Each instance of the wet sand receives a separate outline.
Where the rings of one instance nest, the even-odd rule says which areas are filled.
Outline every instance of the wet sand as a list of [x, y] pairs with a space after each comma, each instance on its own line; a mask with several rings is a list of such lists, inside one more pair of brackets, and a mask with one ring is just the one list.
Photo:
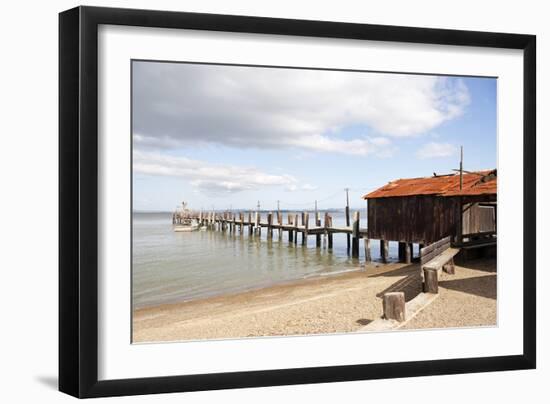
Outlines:
[[[388, 291], [405, 291], [407, 301], [420, 293], [421, 285], [418, 264], [371, 264], [360, 271], [332, 276], [298, 281], [257, 290], [181, 303], [164, 305], [136, 310], [133, 317], [133, 342], [149, 342], [270, 336], [356, 332], [382, 315], [381, 295]], [[441, 297], [407, 324], [405, 328], [436, 328], [449, 326], [492, 325], [496, 322], [496, 290], [495, 260], [489, 261], [467, 268], [456, 266], [456, 275], [442, 277], [440, 285]]]

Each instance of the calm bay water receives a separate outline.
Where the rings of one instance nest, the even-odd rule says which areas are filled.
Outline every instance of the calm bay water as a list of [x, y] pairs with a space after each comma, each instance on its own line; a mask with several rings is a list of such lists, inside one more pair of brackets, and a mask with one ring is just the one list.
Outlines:
[[[315, 237], [310, 236], [307, 247], [302, 246], [300, 236], [297, 244], [288, 243], [286, 232], [280, 242], [277, 229], [272, 240], [267, 240], [265, 227], [260, 238], [256, 236], [248, 237], [248, 232], [232, 234], [215, 231], [174, 232], [170, 213], [133, 213], [133, 266], [132, 280], [134, 309], [166, 303], [172, 303], [264, 287], [288, 281], [310, 277], [323, 276], [362, 269], [364, 261], [363, 243], [360, 244], [360, 259], [351, 259], [347, 253], [345, 234], [335, 234], [332, 253], [325, 249], [325, 239], [321, 249], [315, 248]], [[337, 227], [346, 224], [343, 212], [333, 212], [333, 225]], [[379, 260], [379, 244], [377, 240], [371, 240], [372, 259]], [[395, 258], [397, 254], [397, 243], [390, 243], [390, 257]], [[366, 218], [366, 211], [362, 210], [361, 217]], [[360, 226], [366, 228], [366, 220]]]

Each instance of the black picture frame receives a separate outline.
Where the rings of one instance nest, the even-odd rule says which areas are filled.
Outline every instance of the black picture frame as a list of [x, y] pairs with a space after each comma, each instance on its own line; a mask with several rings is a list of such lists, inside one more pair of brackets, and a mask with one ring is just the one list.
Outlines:
[[[59, 284], [59, 390], [80, 398], [284, 385], [495, 371], [535, 368], [536, 364], [536, 55], [536, 37], [532, 35], [480, 32], [272, 18], [110, 8], [78, 7], [59, 14]], [[98, 28], [99, 24], [203, 30], [381, 41], [516, 49], [523, 50], [524, 71], [523, 84], [523, 139], [524, 145], [523, 168], [523, 252], [523, 355], [474, 358], [271, 370], [98, 381], [98, 372], [98, 90]]]

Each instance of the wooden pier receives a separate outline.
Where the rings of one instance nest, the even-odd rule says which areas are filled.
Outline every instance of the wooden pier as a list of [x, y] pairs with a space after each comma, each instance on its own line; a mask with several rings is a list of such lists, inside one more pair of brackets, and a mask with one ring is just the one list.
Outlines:
[[[334, 234], [346, 234], [349, 252], [351, 248], [351, 256], [359, 259], [360, 239], [364, 241], [365, 260], [371, 262], [370, 241], [367, 237], [367, 228], [360, 228], [360, 212], [354, 212], [352, 221], [350, 226], [338, 227], [333, 226], [333, 218], [327, 211], [322, 219], [319, 211], [314, 213], [314, 220], [311, 224], [310, 213], [306, 211], [298, 213], [288, 213], [285, 222], [282, 212], [269, 212], [262, 218], [262, 212], [257, 211], [239, 212], [215, 212], [190, 212], [183, 215], [174, 214], [172, 223], [176, 224], [183, 220], [196, 220], [199, 226], [212, 230], [224, 232], [261, 236], [262, 229], [265, 229], [268, 239], [273, 239], [275, 233], [281, 241], [285, 232], [289, 243], [298, 244], [298, 238], [302, 245], [307, 245], [308, 236], [314, 237], [317, 249], [322, 247], [322, 237], [326, 237], [328, 250], [333, 249], [333, 240]], [[387, 245], [385, 258], [387, 258]], [[349, 214], [349, 210], [345, 212]]]

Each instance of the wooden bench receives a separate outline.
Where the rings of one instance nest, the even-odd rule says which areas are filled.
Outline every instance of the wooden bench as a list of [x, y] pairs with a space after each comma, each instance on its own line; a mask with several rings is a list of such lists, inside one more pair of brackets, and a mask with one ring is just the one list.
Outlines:
[[454, 258], [458, 253], [460, 249], [451, 248], [450, 241], [450, 237], [446, 237], [420, 250], [421, 269], [423, 278], [424, 292], [434, 293], [438, 293], [438, 284], [437, 284], [439, 273], [443, 270], [450, 274], [455, 274], [454, 262]]

